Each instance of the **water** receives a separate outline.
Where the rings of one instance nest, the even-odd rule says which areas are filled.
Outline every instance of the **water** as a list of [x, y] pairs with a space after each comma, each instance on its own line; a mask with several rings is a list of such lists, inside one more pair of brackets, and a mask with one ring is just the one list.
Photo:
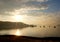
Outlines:
[[[19, 34], [21, 36], [26, 36], [39, 37], [60, 37], [60, 28], [54, 28], [50, 27], [52, 28], [45, 27], [47, 28], [40, 27], [42, 28], [38, 27], [32, 27], [34, 28], [29, 27], [28, 28], [20, 29], [16, 29], [4, 30], [0, 30], [0, 35], [15, 35]], [[18, 32], [18, 30], [19, 30], [19, 31]]]

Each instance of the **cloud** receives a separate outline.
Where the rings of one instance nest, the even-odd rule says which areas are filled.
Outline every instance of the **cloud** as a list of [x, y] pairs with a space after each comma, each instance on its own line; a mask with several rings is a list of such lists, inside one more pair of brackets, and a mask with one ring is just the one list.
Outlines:
[[42, 2], [47, 2], [49, 0], [14, 0], [14, 1], [18, 2], [22, 1], [20, 2], [27, 2], [31, 1]]
[[[46, 0], [0, 0], [0, 14], [2, 15], [6, 15], [5, 12], [11, 12], [16, 10], [14, 9], [18, 9], [27, 7], [31, 10], [41, 10], [47, 9], [48, 6], [45, 4], [46, 5], [39, 4], [41, 3], [37, 4], [39, 2], [37, 1], [41, 2], [45, 2]], [[8, 13], [7, 15], [9, 15]], [[33, 3], [34, 3], [34, 4], [33, 5]], [[33, 8], [34, 9], [32, 9], [32, 8]]]
[[31, 6], [31, 2], [29, 7], [29, 4], [21, 5], [23, 6], [18, 9], [14, 9], [13, 11], [5, 11], [4, 14], [7, 15], [12, 15], [16, 14], [23, 15], [30, 15], [30, 14], [34, 15], [32, 14], [36, 15], [37, 13], [37, 15], [44, 12], [39, 12], [42, 10], [47, 10], [48, 9], [48, 5], [46, 4], [42, 4], [39, 6], [40, 5], [37, 6], [32, 4]]
[[11, 14], [12, 15], [17, 14], [21, 14], [19, 15], [24, 14], [22, 15], [26, 14], [30, 14], [34, 13], [32, 14], [40, 13], [36, 11], [45, 10], [49, 8], [47, 7], [43, 7], [39, 8], [35, 7], [24, 7], [26, 8], [15, 9], [15, 10], [11, 12], [12, 11], [8, 11], [10, 12], [6, 11], [5, 14]]
[[47, 2], [49, 0], [35, 0], [38, 2]]

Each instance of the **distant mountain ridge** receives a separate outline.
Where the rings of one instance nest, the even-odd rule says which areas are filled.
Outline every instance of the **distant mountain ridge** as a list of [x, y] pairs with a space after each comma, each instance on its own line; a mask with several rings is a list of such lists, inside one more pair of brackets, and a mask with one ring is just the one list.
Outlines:
[[4, 21], [0, 21], [0, 30], [7, 29], [15, 29], [20, 28], [21, 29], [27, 27], [35, 27], [35, 25], [32, 25], [26, 24], [22, 22], [12, 22]]

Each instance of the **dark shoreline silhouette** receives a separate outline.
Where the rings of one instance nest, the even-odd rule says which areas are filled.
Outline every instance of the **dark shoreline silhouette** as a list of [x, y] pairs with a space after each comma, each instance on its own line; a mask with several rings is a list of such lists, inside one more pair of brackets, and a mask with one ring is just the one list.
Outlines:
[[22, 22], [12, 22], [4, 21], [0, 21], [0, 30], [4, 30], [13, 29], [18, 29], [16, 28], [22, 29], [28, 27], [35, 27], [35, 25], [32, 25], [26, 24]]
[[9, 35], [0, 35], [0, 41], [3, 42], [60, 42], [60, 37], [46, 37], [42, 38], [38, 37], [40, 38], [36, 37], [32, 37], [26, 36], [21, 36]]

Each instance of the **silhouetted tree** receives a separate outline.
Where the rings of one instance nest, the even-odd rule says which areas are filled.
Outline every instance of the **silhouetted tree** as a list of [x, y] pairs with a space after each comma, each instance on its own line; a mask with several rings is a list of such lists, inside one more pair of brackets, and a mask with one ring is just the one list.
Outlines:
[[49, 27], [50, 29], [50, 26]]
[[43, 27], [45, 28], [45, 24]]
[[36, 27], [36, 25], [30, 25], [30, 27]]
[[41, 26], [40, 27], [41, 29]]
[[56, 28], [56, 26], [53, 27]]

